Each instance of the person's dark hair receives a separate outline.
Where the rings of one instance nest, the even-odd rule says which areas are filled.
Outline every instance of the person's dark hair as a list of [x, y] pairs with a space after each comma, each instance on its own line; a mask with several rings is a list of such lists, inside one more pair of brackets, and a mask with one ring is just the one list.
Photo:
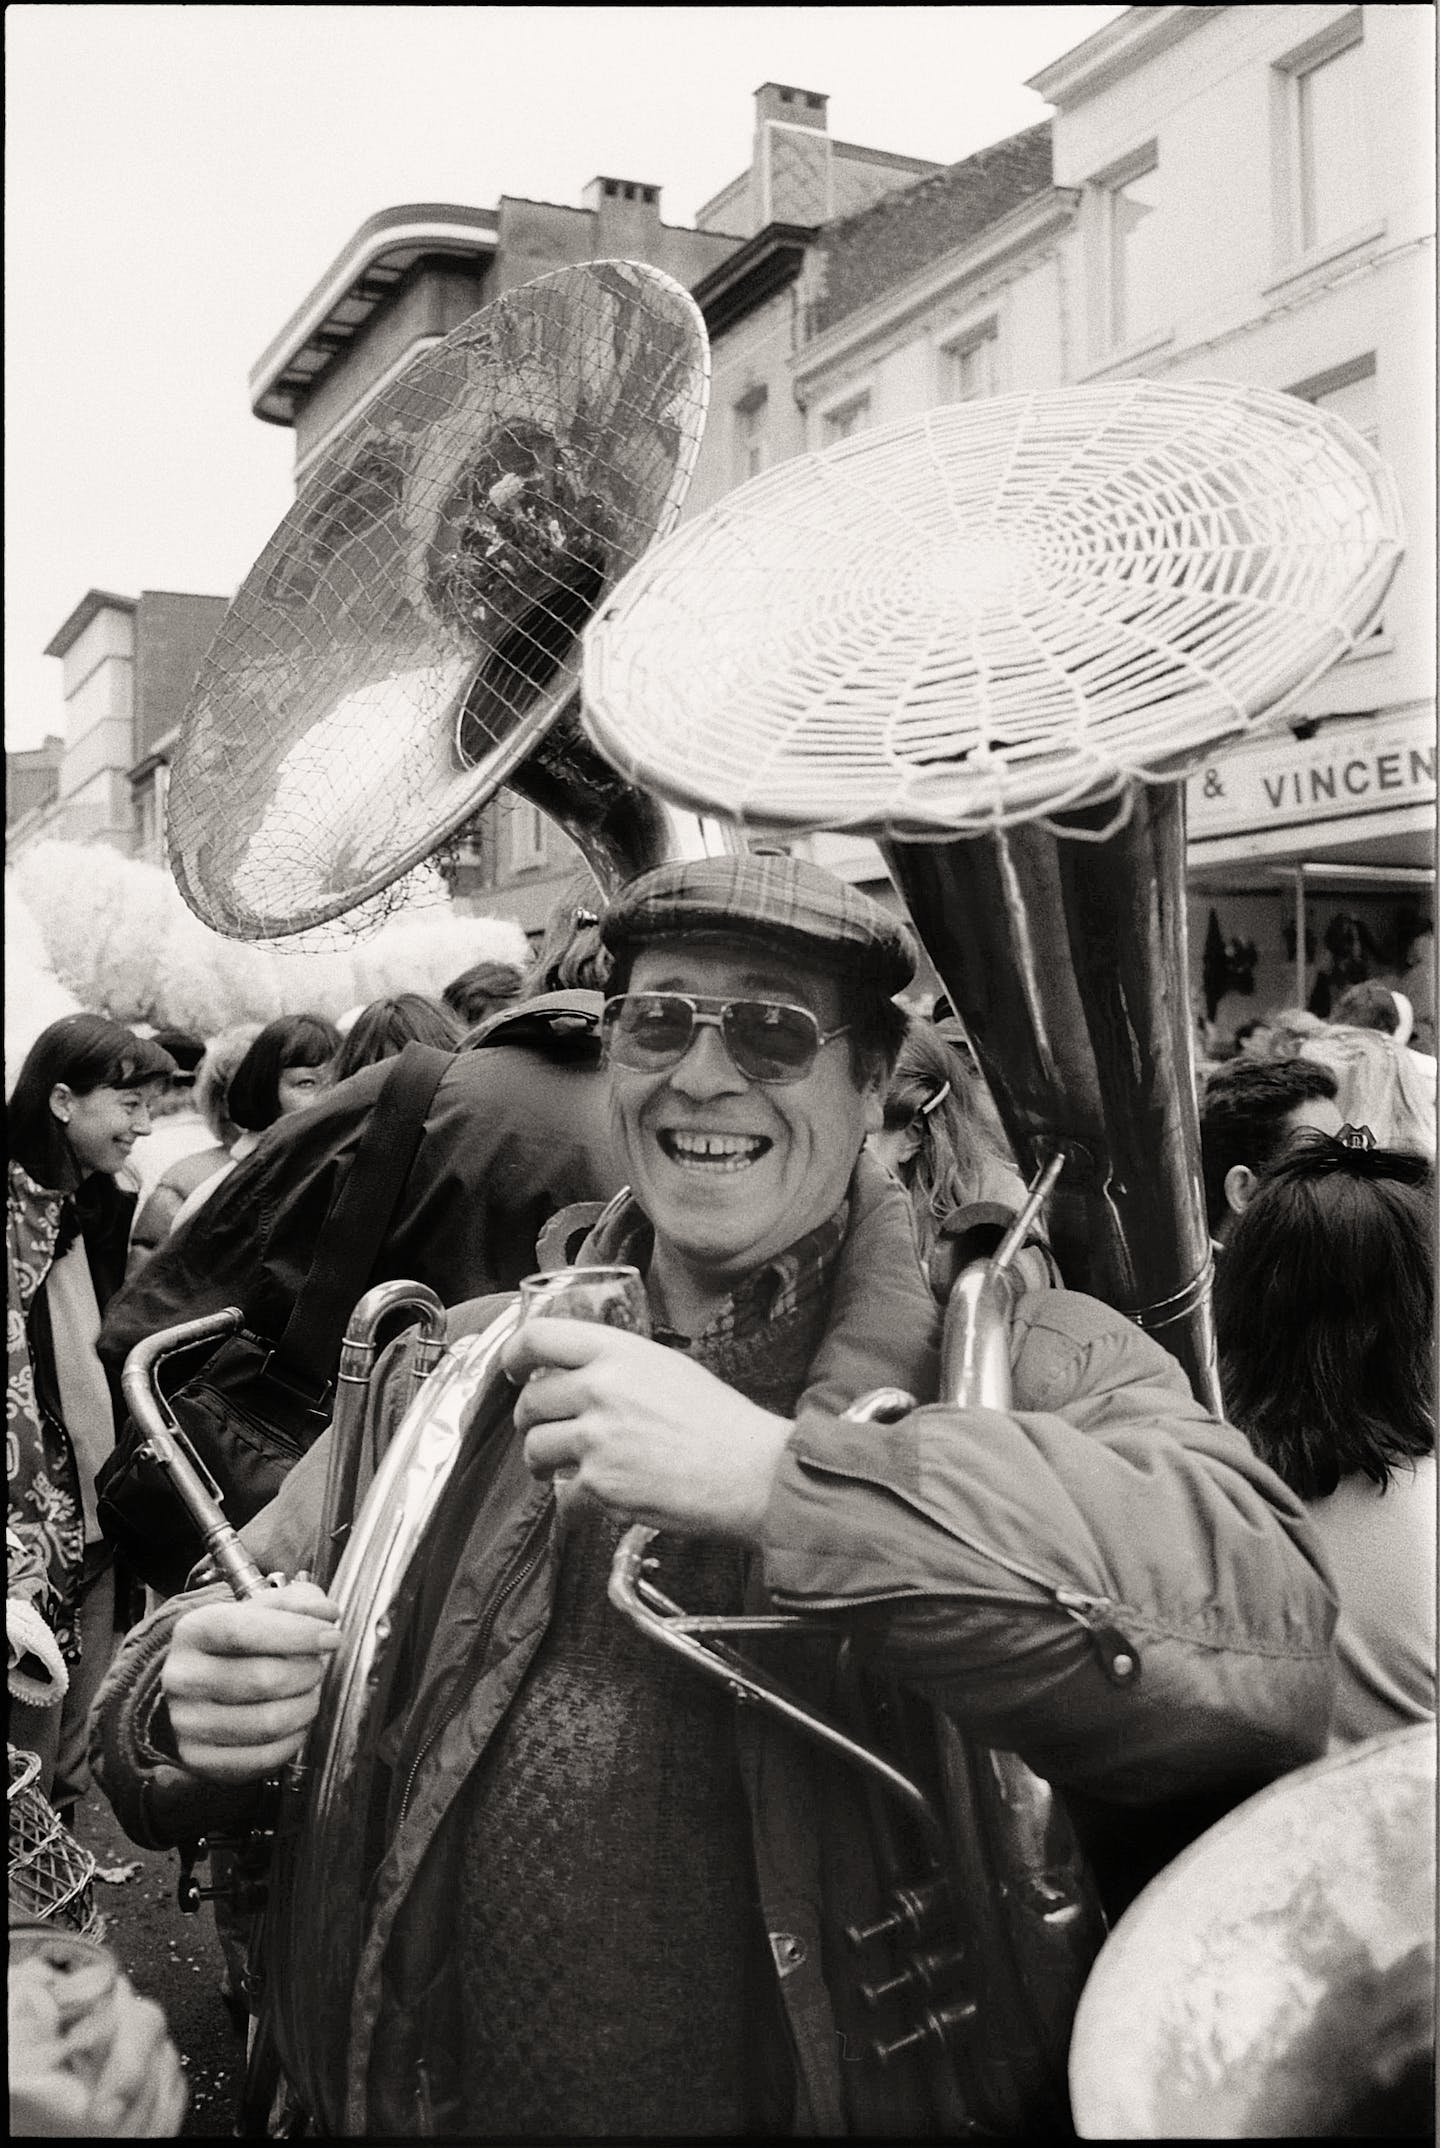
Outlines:
[[50, 1110], [50, 1097], [56, 1083], [65, 1083], [79, 1096], [103, 1087], [133, 1089], [170, 1079], [176, 1062], [157, 1042], [138, 1037], [125, 1026], [99, 1014], [77, 1013], [50, 1023], [29, 1049], [7, 1104], [9, 1154], [38, 1184], [64, 1191], [73, 1191], [81, 1176], [63, 1126]]
[[1327, 1496], [1344, 1477], [1360, 1473], [1384, 1489], [1395, 1463], [1429, 1454], [1434, 1449], [1434, 1181], [1428, 1161], [1404, 1151], [1354, 1146], [1311, 1131], [1270, 1168], [1233, 1228], [1216, 1279], [1215, 1303], [1222, 1387], [1227, 1414], [1267, 1462], [1302, 1499]]
[[196, 1074], [206, 1048], [200, 1038], [182, 1029], [162, 1028], [154, 1031], [152, 1041], [168, 1052], [175, 1063], [176, 1071], [163, 1085], [159, 1086], [150, 1102], [151, 1118], [157, 1120], [192, 1109]]
[[523, 1000], [562, 990], [606, 991], [611, 961], [599, 938], [599, 914], [604, 902], [589, 871], [581, 871], [572, 878], [548, 915], [542, 941], [521, 981], [519, 998]]
[[975, 1086], [980, 1077], [970, 1074], [959, 1052], [929, 1021], [912, 1021], [901, 1045], [884, 1101], [883, 1122], [888, 1131], [903, 1128], [918, 1120], [922, 1136], [915, 1154], [901, 1168], [901, 1179], [910, 1195], [923, 1247], [928, 1248], [937, 1226], [953, 1211], [979, 1200], [985, 1165], [996, 1160], [1011, 1162], [1008, 1153], [998, 1145], [985, 1121]]
[[168, 1053], [175, 1063], [178, 1079], [194, 1076], [204, 1055], [205, 1045], [202, 1039], [190, 1032], [176, 1028], [159, 1028], [154, 1033], [152, 1041]]
[[277, 1018], [263, 1027], [230, 1079], [226, 1103], [230, 1118], [244, 1131], [262, 1133], [280, 1117], [278, 1084], [282, 1073], [291, 1067], [314, 1067], [327, 1064], [338, 1052], [341, 1040], [333, 1024], [325, 1018], [307, 1014], [293, 1014]]
[[1259, 1174], [1278, 1156], [1289, 1137], [1288, 1116], [1306, 1102], [1337, 1097], [1339, 1087], [1329, 1069], [1303, 1058], [1271, 1059], [1237, 1057], [1214, 1068], [1205, 1081], [1199, 1108], [1203, 1176], [1208, 1222], [1213, 1234], [1224, 1222], [1228, 1212], [1224, 1184], [1230, 1169], [1242, 1164]]
[[415, 1041], [453, 1051], [458, 1048], [460, 1030], [448, 1008], [420, 993], [403, 993], [376, 1001], [361, 1010], [341, 1043], [332, 1072], [337, 1083], [362, 1068], [398, 1055], [408, 1042]]
[[521, 993], [523, 979], [521, 970], [510, 963], [482, 961], [472, 966], [446, 984], [441, 995], [445, 1005], [455, 1017], [461, 1031], [472, 1027], [498, 1006], [516, 999]]
[[1372, 1029], [1388, 1034], [1396, 1033], [1400, 1025], [1399, 1011], [1392, 991], [1384, 985], [1368, 981], [1351, 985], [1340, 995], [1330, 1010], [1330, 1020], [1333, 1025]]

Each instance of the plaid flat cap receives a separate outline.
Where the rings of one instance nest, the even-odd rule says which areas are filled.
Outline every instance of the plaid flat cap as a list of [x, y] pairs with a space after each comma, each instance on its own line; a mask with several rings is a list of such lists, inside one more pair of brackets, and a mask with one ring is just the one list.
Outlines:
[[857, 889], [817, 865], [783, 855], [732, 854], [668, 863], [645, 873], [617, 892], [601, 919], [601, 939], [612, 953], [680, 934], [733, 932], [738, 938], [774, 941], [831, 965], [841, 959], [849, 976], [868, 972], [878, 990], [888, 997], [902, 990], [914, 977], [917, 957], [914, 942], [901, 921]]

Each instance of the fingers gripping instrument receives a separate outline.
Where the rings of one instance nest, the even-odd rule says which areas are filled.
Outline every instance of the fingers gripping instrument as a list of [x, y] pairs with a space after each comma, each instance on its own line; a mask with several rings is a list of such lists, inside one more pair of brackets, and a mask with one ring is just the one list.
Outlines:
[[[880, 1915], [847, 1928], [869, 2028], [868, 2055], [884, 2068], [906, 2059], [918, 2066], [933, 2123], [944, 2132], [1022, 2134], [1064, 2127], [1066, 2037], [1083, 1980], [1104, 1935], [1103, 1917], [1065, 1816], [1049, 1787], [1013, 1755], [978, 1749], [939, 1714], [862, 1676], [844, 1625], [819, 1614], [689, 1617], [648, 1579], [646, 1551], [656, 1532], [638, 1525], [624, 1533], [612, 1570], [609, 1599], [645, 1636], [725, 1686], [739, 1703], [765, 1710], [860, 1771], [875, 1869], [885, 1892]], [[1059, 1151], [1046, 1158], [996, 1255], [961, 1272], [948, 1304], [942, 1350], [942, 1390], [958, 1407], [1010, 1407], [1010, 1324], [1016, 1297], [1013, 1262], [1065, 1166]], [[741, 1654], [734, 1641], [751, 1636], [810, 1637], [827, 1630], [839, 1634], [834, 1713], [822, 1713]], [[847, 1415], [862, 1422], [894, 1422], [916, 1406], [913, 1396], [888, 1388], [861, 1399]]]

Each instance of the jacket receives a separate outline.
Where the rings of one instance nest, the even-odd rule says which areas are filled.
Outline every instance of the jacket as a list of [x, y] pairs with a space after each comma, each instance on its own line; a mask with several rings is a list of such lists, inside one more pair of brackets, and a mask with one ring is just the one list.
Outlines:
[[[6, 1429], [9, 1527], [44, 1569], [47, 1585], [36, 1606], [57, 1637], [66, 1662], [78, 1661], [81, 1643], [73, 1616], [86, 1543], [77, 1459], [62, 1417], [45, 1285], [56, 1257], [68, 1196], [38, 1183], [18, 1162], [10, 1160], [7, 1181], [7, 1374]], [[92, 1174], [71, 1197], [101, 1313], [123, 1277], [127, 1238], [137, 1198], [103, 1174]]]
[[[984, 1496], [966, 1491], [976, 1431], [992, 1436], [987, 1453], [1000, 1451], [993, 1413], [920, 1409], [896, 1427], [862, 1426], [836, 1414], [863, 1389], [934, 1382], [933, 1320], [902, 1331], [914, 1261], [903, 1197], [858, 1168], [828, 1334], [813, 1364], [752, 1577], [784, 1603], [856, 1613], [856, 1629], [877, 1664], [898, 1671], [983, 1731], [1054, 1763], [1058, 1780], [1119, 1803], [1162, 1802], [1194, 1784], [1248, 1786], [1324, 1750], [1330, 1703], [1332, 1596], [1316, 1563], [1304, 1513], [1238, 1438], [1195, 1405], [1182, 1375], [1157, 1346], [1091, 1300], [1028, 1298], [1012, 1339], [1018, 1408], [1003, 1419], [1006, 1459], [982, 1470]], [[355, 1983], [347, 2131], [443, 2131], [454, 2126], [455, 2085], [444, 2068], [457, 2035], [449, 1926], [461, 1791], [501, 1722], [545, 1630], [559, 1570], [550, 1492], [527, 1475], [519, 1442], [496, 1438], [467, 1488], [474, 1513], [404, 1719], [391, 1727], [395, 1790], [384, 1830], [386, 1849], [367, 1893], [367, 1937]], [[833, 1979], [842, 1926], [877, 1914], [884, 1900], [854, 1776], [781, 1725], [746, 1709], [736, 1721], [762, 1903], [794, 2076], [793, 2127], [799, 2132], [920, 2131], [927, 2123], [919, 2084], [900, 2067], [882, 2075], [858, 2056], [856, 2000]], [[164, 1813], [163, 1759], [135, 1760], [133, 1739], [124, 1784], [102, 1738], [94, 1763], [125, 1824], [176, 1836], [180, 1787]], [[1101, 1596], [1110, 1594], [1148, 1654], [1141, 1679], [1113, 1688], [1095, 1665]], [[373, 1407], [389, 1409], [389, 1385], [404, 1366], [398, 1345], [382, 1366]], [[986, 1531], [1003, 1564], [956, 1532]], [[1088, 1622], [1060, 1598], [1078, 1582]], [[589, 1257], [604, 1258], [604, 1229], [591, 1237]]]
[[[565, 993], [522, 1006], [494, 1027], [483, 1048], [459, 1053], [440, 1079], [415, 1159], [371, 1275], [372, 1282], [410, 1278], [434, 1288], [445, 1303], [514, 1286], [531, 1266], [539, 1232], [552, 1212], [572, 1202], [608, 1199], [621, 1184], [610, 1155], [607, 1092], [598, 1057], [599, 994]], [[190, 1218], [166, 1238], [108, 1309], [100, 1340], [101, 1359], [118, 1371], [137, 1341], [178, 1322], [239, 1303], [252, 1333], [280, 1336], [307, 1274], [325, 1217], [348, 1172], [389, 1067], [383, 1063], [360, 1070], [306, 1108], [277, 1122]]]

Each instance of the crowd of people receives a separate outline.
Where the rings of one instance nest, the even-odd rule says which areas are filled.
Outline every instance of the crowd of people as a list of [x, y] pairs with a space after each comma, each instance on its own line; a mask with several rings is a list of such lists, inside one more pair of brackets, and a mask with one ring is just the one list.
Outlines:
[[[260, 1335], [279, 1336], [395, 1060], [412, 1041], [449, 1054], [370, 1273], [435, 1289], [452, 1339], [483, 1331], [535, 1267], [625, 1263], [642, 1276], [651, 1334], [537, 1318], [505, 1347], [514, 1405], [474, 1484], [443, 1588], [421, 1604], [385, 1742], [399, 1796], [377, 1820], [384, 1871], [350, 2021], [344, 2131], [550, 2134], [925, 2130], [922, 2073], [875, 2066], [837, 1934], [881, 1914], [886, 1890], [844, 1770], [695, 1681], [607, 1608], [606, 1575], [626, 1524], [655, 1526], [656, 1587], [696, 1612], [769, 1604], [847, 1621], [864, 1662], [1028, 1764], [1063, 1794], [1112, 1916], [1196, 1832], [1281, 1771], [1435, 1713], [1434, 1188], [1436, 1060], [1414, 1047], [1400, 994], [1358, 985], [1323, 1020], [1291, 1010], [1245, 1025], [1232, 1056], [1202, 1064], [1198, 1106], [1226, 1424], [1197, 1402], [1179, 1365], [1134, 1325], [1064, 1285], [1040, 1218], [1020, 1258], [1009, 1408], [969, 1412], [935, 1401], [940, 1314], [960, 1265], [992, 1252], [1025, 1197], [1022, 1177], [960, 1023], [903, 1008], [918, 957], [897, 917], [809, 863], [754, 854], [658, 867], [600, 907], [587, 882], [561, 903], [527, 975], [481, 964], [433, 999], [405, 992], [331, 1021], [299, 1013], [203, 1039], [76, 1014], [47, 1028], [10, 1096], [8, 1409], [11, 1732], [65, 1825], [94, 1773], [129, 1834], [154, 1848], [245, 1828], [264, 1783], [301, 1748], [336, 1636], [334, 1601], [314, 1582], [330, 1434], [322, 1431], [241, 1535], [276, 1588], [243, 1605], [208, 1579], [147, 1603], [101, 1534], [95, 1483], [125, 1421], [119, 1373], [137, 1341], [232, 1302]], [[381, 1451], [411, 1390], [415, 1339], [385, 1349], [366, 1404], [364, 1455]], [[850, 1406], [883, 1387], [913, 1406], [872, 1422]], [[827, 1705], [833, 1665], [805, 1675]]]

